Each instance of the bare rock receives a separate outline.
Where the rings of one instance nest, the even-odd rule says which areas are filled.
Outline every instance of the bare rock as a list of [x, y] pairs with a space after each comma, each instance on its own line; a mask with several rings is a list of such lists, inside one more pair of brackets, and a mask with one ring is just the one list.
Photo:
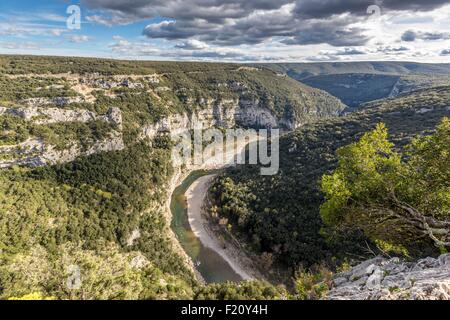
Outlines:
[[131, 234], [127, 240], [127, 246], [133, 246], [136, 240], [138, 240], [141, 236], [140, 230], [138, 229], [134, 229]]
[[31, 98], [20, 101], [21, 104], [24, 104], [30, 107], [35, 107], [52, 104], [62, 107], [73, 103], [81, 103], [85, 102], [84, 98], [80, 96], [75, 96], [77, 97], [65, 97], [45, 98], [41, 97], [37, 98]]
[[445, 254], [436, 259], [430, 257], [420, 260], [415, 263], [404, 262], [397, 258], [394, 258], [389, 260], [379, 257], [364, 262], [347, 272], [337, 275], [333, 283], [333, 287], [328, 294], [327, 299], [334, 300], [402, 300], [406, 299], [421, 300], [446, 300], [450, 299], [450, 254]]
[[382, 281], [384, 277], [384, 272], [381, 268], [377, 267], [370, 277], [368, 279], [366, 282], [366, 287], [369, 289], [375, 289], [380, 288]]
[[131, 268], [140, 270], [144, 268], [148, 265], [150, 264], [150, 263], [147, 258], [140, 253], [139, 253], [131, 260], [130, 265]]
[[44, 124], [74, 122], [88, 122], [97, 120], [111, 123], [117, 126], [104, 140], [96, 141], [86, 150], [83, 149], [78, 141], [72, 141], [66, 149], [60, 150], [54, 146], [46, 144], [42, 141], [38, 139], [29, 139], [19, 144], [0, 147], [0, 154], [7, 155], [12, 155], [6, 160], [0, 160], [0, 168], [8, 168], [16, 165], [33, 167], [37, 167], [71, 162], [81, 156], [88, 156], [102, 152], [119, 151], [125, 148], [122, 131], [122, 115], [120, 109], [116, 108], [111, 108], [106, 115], [99, 115], [91, 111], [80, 109], [69, 110], [56, 108], [30, 107], [24, 108], [7, 108], [0, 110], [6, 113], [14, 115], [37, 124]]

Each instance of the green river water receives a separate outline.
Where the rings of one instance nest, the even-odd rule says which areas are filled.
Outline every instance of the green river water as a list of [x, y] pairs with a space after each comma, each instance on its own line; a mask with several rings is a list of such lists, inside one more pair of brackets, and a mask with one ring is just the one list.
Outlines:
[[172, 195], [171, 202], [172, 222], [171, 226], [186, 253], [190, 256], [197, 269], [207, 283], [219, 283], [229, 281], [241, 281], [242, 279], [220, 255], [214, 251], [208, 248], [203, 246], [199, 239], [195, 236], [190, 227], [187, 214], [187, 201], [185, 193], [194, 182], [201, 177], [215, 172], [208, 171], [195, 171], [184, 180], [181, 185], [177, 187]]

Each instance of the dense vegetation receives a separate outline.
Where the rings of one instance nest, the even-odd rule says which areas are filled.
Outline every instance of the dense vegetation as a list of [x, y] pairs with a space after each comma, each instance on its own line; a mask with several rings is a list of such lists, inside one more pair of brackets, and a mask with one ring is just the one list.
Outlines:
[[388, 139], [387, 127], [380, 123], [375, 130], [363, 136], [361, 140], [338, 150], [338, 167], [332, 174], [323, 176], [322, 187], [327, 200], [321, 207], [321, 214], [324, 222], [338, 230], [342, 228], [352, 228], [361, 230], [372, 239], [392, 246], [407, 248], [418, 242], [432, 243], [443, 251], [450, 249], [450, 118], [444, 118], [434, 134], [417, 138], [404, 148], [404, 154], [394, 151], [394, 146]]
[[[295, 270], [299, 264], [307, 267], [317, 264], [338, 265], [346, 259], [357, 260], [376, 249], [373, 242], [359, 230], [341, 228], [338, 232], [334, 232], [324, 224], [319, 213], [321, 205], [325, 200], [320, 188], [321, 177], [337, 167], [336, 150], [356, 141], [365, 133], [371, 131], [379, 122], [384, 122], [397, 149], [401, 149], [417, 135], [431, 133], [444, 116], [449, 116], [448, 103], [450, 96], [450, 87], [443, 87], [434, 89], [423, 90], [401, 98], [378, 102], [368, 106], [361, 112], [330, 120], [318, 121], [283, 137], [280, 142], [280, 173], [275, 176], [261, 176], [257, 167], [240, 167], [230, 170], [218, 178], [212, 189], [212, 197], [215, 202], [213, 209], [220, 217], [228, 219], [232, 231], [246, 240], [253, 251], [265, 256], [271, 255], [275, 261]], [[411, 256], [415, 254], [423, 255], [436, 253], [437, 248], [427, 243], [424, 248], [423, 243], [411, 249]], [[362, 159], [355, 158], [356, 164]]]
[[51, 252], [39, 245], [32, 248], [28, 251], [9, 257], [3, 258], [0, 270], [0, 277], [7, 280], [2, 281], [3, 297], [26, 297], [31, 292], [43, 296], [59, 299], [172, 299], [192, 297], [192, 290], [180, 279], [162, 272], [138, 252], [124, 252], [112, 243], [105, 242], [99, 249], [88, 250], [72, 243], [66, 243], [57, 247]]
[[[166, 224], [158, 204], [164, 202], [167, 196], [162, 188], [171, 174], [170, 153], [166, 143], [162, 141], [151, 147], [144, 143], [135, 145], [121, 152], [104, 153], [78, 160], [71, 164], [35, 169], [15, 168], [2, 171], [0, 178], [0, 213], [0, 235], [2, 267], [0, 274], [1, 297], [17, 296], [36, 291], [59, 298], [131, 298], [139, 296], [143, 298], [163, 298], [167, 295], [187, 297], [194, 279], [180, 257], [173, 251], [171, 242], [167, 235]], [[133, 297], [107, 286], [109, 281], [101, 265], [116, 269], [127, 280], [126, 267], [120, 256], [128, 257], [127, 251], [139, 251], [151, 263], [151, 269], [135, 272], [132, 280], [143, 290], [133, 292]], [[61, 280], [68, 271], [63, 269], [73, 264], [80, 265], [84, 276], [95, 277], [91, 280], [102, 284], [99, 288], [91, 287], [89, 292], [62, 290], [53, 283], [62, 286]], [[33, 267], [27, 265], [30, 260], [49, 260], [61, 269], [61, 273], [53, 273], [44, 268], [45, 264], [38, 263], [34, 264], [35, 279], [21, 279], [23, 268]], [[149, 278], [144, 276], [145, 272], [155, 273], [157, 278], [152, 285], [160, 286], [158, 295], [147, 291]], [[78, 253], [78, 260], [66, 261], [63, 255], [64, 248], [71, 251], [70, 246], [75, 246]], [[140, 230], [141, 238], [130, 246], [127, 241], [133, 230]], [[127, 284], [118, 278], [116, 284], [126, 290]], [[101, 257], [110, 256], [111, 261], [102, 261]], [[40, 277], [52, 278], [50, 282], [44, 281]], [[89, 255], [93, 255], [90, 265]], [[58, 261], [65, 262], [58, 266]]]
[[[260, 102], [280, 117], [287, 114], [304, 122], [343, 111], [344, 105], [330, 95], [269, 71], [227, 64], [135, 62], [97, 59], [0, 56], [0, 106], [10, 109], [27, 106], [23, 99], [46, 98], [48, 103], [39, 107], [91, 110], [102, 116], [113, 106], [122, 110], [125, 150], [104, 152], [80, 158], [70, 163], [38, 168], [14, 167], [0, 170], [0, 298], [27, 299], [45, 298], [52, 299], [248, 299], [316, 298], [323, 296], [330, 275], [326, 271], [316, 272], [296, 268], [300, 264], [308, 266], [326, 261], [331, 264], [338, 258], [348, 257], [349, 247], [354, 254], [365, 253], [358, 240], [367, 240], [360, 232], [345, 229], [345, 241], [337, 246], [332, 233], [326, 234], [318, 209], [325, 199], [319, 189], [320, 176], [336, 168], [335, 150], [354, 141], [381, 120], [391, 129], [392, 139], [399, 148], [414, 134], [431, 130], [448, 111], [447, 104], [450, 98], [450, 89], [446, 87], [424, 91], [403, 98], [367, 106], [362, 113], [312, 124], [282, 139], [282, 166], [280, 176], [261, 177], [256, 167], [231, 171], [217, 182], [215, 189], [218, 213], [229, 219], [231, 229], [247, 233], [254, 250], [263, 253], [266, 262], [283, 263], [297, 270], [294, 293], [287, 293], [285, 289], [258, 282], [204, 286], [197, 281], [170, 239], [164, 211], [167, 199], [166, 188], [173, 174], [170, 158], [172, 142], [164, 134], [151, 141], [137, 139], [143, 127], [174, 113], [190, 113], [213, 106], [215, 102], [231, 99]], [[4, 112], [0, 117], [0, 146], [13, 146], [30, 138], [38, 138], [63, 150], [74, 140], [86, 147], [103, 138], [116, 127], [109, 123], [96, 121], [84, 123], [72, 122], [41, 125]], [[129, 76], [129, 80], [138, 84], [134, 87], [120, 85], [110, 88], [98, 85], [90, 92], [79, 92], [77, 86], [80, 75], [93, 75], [104, 84], [113, 83], [118, 75], [158, 75], [158, 82]], [[82, 97], [86, 95], [94, 99], [66, 104], [57, 104], [51, 99], [62, 97]], [[433, 111], [421, 114], [415, 111], [430, 105], [434, 107]], [[83, 285], [78, 288], [75, 276], [79, 269]]]
[[13, 101], [19, 101], [23, 99], [42, 97], [48, 98], [77, 96], [77, 93], [70, 89], [68, 83], [61, 79], [52, 79], [40, 77], [24, 78], [17, 78], [13, 79], [6, 77], [0, 77], [0, 86], [1, 90], [0, 103], [7, 103]]
[[12, 56], [2, 55], [0, 58], [0, 73], [9, 74], [61, 74], [65, 73], [80, 74], [90, 74], [111, 75], [116, 74], [143, 75], [157, 73], [166, 73], [177, 72], [181, 70], [188, 72], [195, 71], [215, 71], [230, 70], [238, 68], [240, 66], [232, 64], [183, 62], [174, 62], [126, 61], [102, 59], [91, 58], [31, 56]]
[[[168, 195], [166, 189], [173, 172], [171, 161], [171, 140], [167, 137], [161, 136], [152, 141], [138, 139], [143, 126], [154, 123], [169, 115], [177, 113], [190, 113], [207, 108], [223, 100], [256, 100], [279, 116], [292, 113], [306, 121], [312, 117], [338, 113], [344, 106], [336, 99], [325, 93], [302, 85], [291, 79], [278, 77], [272, 71], [241, 68], [235, 65], [184, 63], [125, 62], [93, 59], [0, 56], [0, 105], [3, 112], [0, 116], [0, 145], [5, 148], [12, 147], [31, 138], [41, 139], [44, 143], [62, 150], [67, 148], [74, 141], [85, 148], [106, 137], [111, 130], [119, 130], [115, 125], [102, 121], [38, 124], [33, 120], [26, 120], [16, 112], [4, 112], [33, 105], [44, 108], [88, 110], [104, 116], [112, 106], [122, 110], [125, 150], [99, 153], [80, 158], [71, 163], [35, 168], [14, 166], [0, 171], [0, 298], [112, 299], [243, 298], [275, 298], [286, 297], [284, 289], [257, 282], [237, 286], [232, 283], [207, 287], [199, 284], [170, 239], [164, 210]], [[82, 284], [81, 288], [67, 288], [68, 280], [73, 281], [74, 267], [79, 269]], [[57, 98], [78, 97], [72, 103], [58, 103]], [[115, 75], [123, 75], [133, 86], [124, 85]], [[130, 75], [150, 75], [151, 80]], [[17, 157], [28, 156], [17, 149]], [[91, 89], [83, 91], [79, 89], [87, 84]], [[33, 98], [44, 99], [34, 102], [25, 100]], [[2, 153], [1, 158], [11, 154]]]
[[275, 287], [266, 283], [255, 281], [248, 281], [237, 285], [233, 283], [216, 284], [200, 287], [195, 293], [195, 299], [200, 300], [279, 300], [291, 298], [291, 295], [282, 287]]
[[74, 141], [78, 141], [81, 147], [85, 149], [91, 146], [97, 141], [105, 139], [112, 130], [117, 130], [117, 126], [112, 124], [101, 121], [91, 121], [86, 123], [76, 122], [72, 122], [64, 124], [56, 123], [44, 125], [35, 124], [24, 120], [16, 116], [8, 115], [0, 115], [0, 146], [16, 145], [25, 141], [30, 138], [35, 137], [41, 139], [46, 143], [53, 146], [59, 150], [67, 149]]

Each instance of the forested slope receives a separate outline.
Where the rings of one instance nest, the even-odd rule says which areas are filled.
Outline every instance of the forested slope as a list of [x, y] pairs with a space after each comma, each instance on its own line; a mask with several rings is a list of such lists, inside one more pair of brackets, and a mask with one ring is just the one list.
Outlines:
[[98, 59], [0, 56], [0, 162], [6, 167], [0, 170], [0, 298], [21, 297], [29, 294], [62, 299], [167, 299], [217, 297], [275, 298], [281, 296], [277, 289], [261, 283], [248, 283], [233, 292], [234, 285], [206, 287], [200, 284], [174, 244], [166, 217], [167, 188], [174, 172], [171, 162], [171, 139], [163, 133], [150, 137], [143, 135], [143, 127], [155, 125], [174, 115], [191, 114], [203, 111], [209, 117], [214, 117], [214, 106], [235, 104], [243, 111], [251, 100], [257, 108], [273, 113], [275, 118], [287, 117], [305, 122], [318, 117], [338, 114], [344, 107], [340, 101], [326, 93], [300, 84], [291, 79], [277, 77], [273, 71], [244, 68], [236, 65], [181, 63], [127, 62]]
[[[211, 191], [215, 204], [213, 209], [220, 217], [228, 219], [232, 231], [244, 239], [252, 250], [279, 263], [294, 270], [300, 265], [307, 266], [324, 263], [332, 267], [340, 264], [346, 260], [358, 260], [378, 250], [362, 232], [343, 228], [337, 233], [327, 231], [320, 214], [320, 208], [325, 199], [320, 187], [322, 176], [334, 170], [337, 165], [336, 150], [355, 142], [379, 123], [384, 123], [389, 132], [389, 138], [399, 151], [417, 135], [432, 133], [445, 116], [450, 116], [450, 86], [420, 91], [394, 99], [384, 100], [365, 106], [365, 110], [342, 117], [315, 122], [284, 136], [280, 142], [280, 174], [273, 176], [260, 176], [258, 168], [245, 166], [229, 170], [217, 179]], [[408, 243], [409, 256], [435, 254], [439, 251], [428, 238]], [[353, 158], [358, 164], [359, 158]]]

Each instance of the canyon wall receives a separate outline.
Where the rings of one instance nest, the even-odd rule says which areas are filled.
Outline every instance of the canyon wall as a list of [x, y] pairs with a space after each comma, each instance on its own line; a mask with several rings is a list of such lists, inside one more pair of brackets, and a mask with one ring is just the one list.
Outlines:
[[73, 141], [68, 148], [61, 150], [50, 144], [45, 143], [42, 139], [30, 138], [25, 141], [15, 145], [6, 145], [0, 146], [0, 168], [7, 168], [16, 165], [20, 165], [34, 167], [70, 162], [81, 156], [87, 156], [101, 152], [116, 151], [125, 149], [122, 132], [122, 114], [119, 108], [112, 108], [104, 115], [99, 115], [93, 112], [82, 109], [67, 109], [36, 107], [10, 108], [0, 107], [0, 115], [9, 114], [34, 124], [39, 125], [76, 122], [87, 123], [93, 121], [103, 121], [114, 125], [116, 129], [109, 132], [108, 137], [100, 141], [96, 141], [87, 149], [82, 147], [78, 141]]

